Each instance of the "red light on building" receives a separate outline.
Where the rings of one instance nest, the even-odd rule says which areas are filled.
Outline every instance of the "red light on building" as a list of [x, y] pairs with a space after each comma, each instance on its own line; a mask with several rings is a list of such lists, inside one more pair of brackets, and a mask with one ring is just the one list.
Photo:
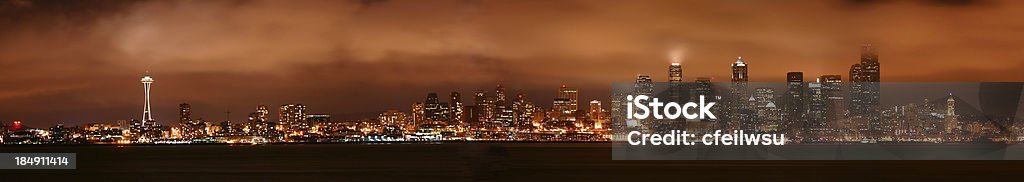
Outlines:
[[13, 120], [12, 130], [20, 130], [22, 128], [22, 124], [20, 120], [15, 120], [14, 122]]

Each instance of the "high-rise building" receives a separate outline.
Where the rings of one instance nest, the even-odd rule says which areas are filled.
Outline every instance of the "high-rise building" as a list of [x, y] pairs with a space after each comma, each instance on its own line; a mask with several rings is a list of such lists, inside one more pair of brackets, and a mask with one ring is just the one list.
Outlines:
[[141, 80], [144, 86], [145, 98], [145, 102], [144, 107], [143, 116], [141, 121], [145, 123], [152, 122], [150, 121], [155, 121], [153, 118], [151, 108], [150, 96], [151, 86], [154, 81], [154, 79], [147, 73]]
[[777, 131], [779, 128], [781, 119], [781, 110], [775, 105], [775, 91], [771, 88], [758, 88], [754, 90], [752, 105], [756, 116], [753, 123], [754, 127], [750, 127], [755, 131]]
[[706, 99], [714, 99], [713, 94], [714, 95], [711, 81], [711, 77], [696, 77], [693, 85], [690, 89], [690, 95], [688, 99], [691, 101], [695, 101], [699, 100], [699, 96], [705, 96]]
[[872, 45], [868, 44], [863, 44], [861, 47], [861, 53], [860, 62], [851, 66], [850, 81], [853, 82], [880, 82], [880, 65], [877, 54], [874, 50]]
[[838, 120], [843, 119], [846, 111], [845, 99], [842, 93], [843, 88], [842, 77], [839, 75], [821, 75], [818, 80], [821, 84], [821, 88], [825, 98], [825, 109], [824, 122], [826, 123], [826, 127], [834, 130], [838, 125]]
[[426, 115], [425, 106], [422, 102], [417, 102], [412, 105], [412, 110], [411, 108], [412, 114], [412, 122], [413, 128], [417, 125], [423, 124], [424, 123], [426, 119]]
[[248, 121], [250, 122], [247, 124], [248, 128], [247, 132], [253, 135], [260, 136], [272, 136], [277, 126], [269, 120], [269, 108], [265, 105], [257, 105], [256, 111], [249, 114]]
[[448, 115], [449, 113], [449, 119], [453, 122], [455, 123], [452, 124], [459, 124], [461, 125], [465, 120], [463, 116], [464, 112], [464, 107], [463, 103], [462, 98], [459, 92], [451, 92], [450, 97], [449, 105], [450, 104]]
[[654, 90], [654, 85], [653, 80], [649, 75], [639, 74], [635, 80], [634, 85], [634, 89], [635, 89], [634, 93], [638, 95], [649, 95], [653, 94]]
[[873, 135], [877, 135], [881, 129], [880, 106], [880, 65], [877, 55], [870, 44], [864, 44], [861, 48], [860, 62], [851, 66], [850, 71], [850, 97], [849, 104], [850, 110], [849, 112], [851, 117], [858, 120], [863, 119], [867, 121], [867, 128]]
[[792, 131], [797, 128], [805, 126], [802, 123], [806, 122], [805, 113], [806, 115], [805, 88], [804, 78], [802, 72], [788, 72], [786, 77], [787, 83], [787, 89], [784, 98], [784, 118], [783, 128], [788, 131]]
[[595, 129], [604, 129], [609, 126], [610, 118], [610, 113], [602, 107], [601, 101], [597, 100], [590, 101], [590, 105], [588, 114], [588, 118], [589, 118], [594, 122], [593, 127]]
[[440, 102], [436, 93], [428, 93], [428, 94], [425, 100], [425, 116], [426, 120], [431, 121], [441, 121], [442, 116], [440, 115], [443, 113], [441, 110]]
[[486, 92], [482, 90], [477, 90], [474, 95], [474, 102], [476, 109], [476, 116], [478, 122], [482, 122], [484, 123], [492, 121], [494, 114], [494, 106], [492, 101]]
[[513, 122], [516, 128], [520, 129], [524, 129], [528, 128], [532, 126], [531, 122], [533, 118], [535, 110], [535, 106], [530, 102], [527, 99], [526, 95], [522, 93], [517, 94], [513, 103], [512, 107], [514, 118]]
[[952, 93], [950, 93], [947, 99], [946, 110], [944, 117], [944, 127], [946, 136], [953, 135], [958, 128], [959, 124], [955, 109], [955, 99]]
[[270, 116], [270, 111], [266, 105], [261, 105], [263, 104], [259, 105], [258, 104], [256, 111], [256, 120], [260, 122], [270, 122], [269, 118]]
[[185, 123], [189, 123], [192, 121], [191, 114], [191, 109], [190, 104], [186, 103], [182, 103], [180, 104], [179, 105], [179, 122], [184, 124]]
[[280, 106], [279, 113], [279, 119], [277, 129], [283, 131], [294, 131], [307, 129], [308, 125], [306, 116], [307, 114], [307, 109], [305, 105], [299, 104], [286, 104]]
[[[638, 74], [635, 80], [632, 95], [653, 95], [655, 87], [653, 80], [650, 75], [642, 74]], [[653, 124], [653, 117], [649, 117], [638, 121], [640, 127], [645, 130], [649, 130], [654, 128]], [[625, 111], [629, 108], [627, 107], [620, 106], [618, 113], [615, 115], [624, 115]], [[624, 101], [620, 100], [618, 104], [624, 104], [628, 105], [629, 101]], [[645, 105], [651, 101], [641, 101], [641, 104]], [[621, 96], [616, 97], [619, 98], [626, 98]], [[628, 108], [624, 110], [623, 108]]]
[[731, 65], [732, 69], [732, 74], [731, 81], [734, 82], [746, 82], [749, 80], [748, 73], [748, 66], [741, 57], [738, 57], [736, 61], [736, 62]]
[[746, 103], [750, 95], [747, 86], [747, 82], [749, 81], [748, 72], [748, 64], [746, 64], [742, 57], [737, 57], [736, 61], [731, 64], [731, 86], [729, 90], [728, 101], [724, 106], [728, 106], [726, 115], [727, 121], [725, 124], [724, 128], [729, 129], [747, 126], [747, 123], [752, 123], [754, 119], [754, 112], [748, 103], [747, 105]]
[[669, 79], [668, 79], [670, 83], [681, 83], [682, 81], [682, 76], [683, 76], [681, 64], [677, 62], [673, 62], [669, 67]]
[[438, 108], [435, 110], [436, 112], [434, 115], [437, 117], [432, 121], [439, 121], [450, 122], [453, 120], [449, 117], [451, 116], [450, 111], [452, 110], [451, 105], [450, 103], [446, 102], [442, 102], [438, 104]]
[[570, 88], [565, 85], [563, 85], [559, 88], [557, 96], [554, 101], [552, 107], [554, 111], [564, 114], [572, 114], [578, 112], [578, 92], [576, 89]]
[[684, 97], [686, 97], [687, 92], [684, 92], [685, 87], [682, 81], [682, 69], [681, 64], [677, 62], [673, 62], [669, 67], [668, 73], [669, 87], [669, 101], [674, 102], [683, 102]]
[[828, 98], [825, 89], [824, 90], [821, 82], [813, 82], [808, 84], [807, 94], [808, 100], [808, 111], [806, 115], [807, 120], [804, 124], [803, 128], [806, 139], [808, 135], [816, 134], [822, 130], [827, 126], [826, 118], [828, 107], [827, 108]]
[[505, 88], [499, 84], [496, 86], [495, 93], [495, 97], [493, 100], [495, 105], [498, 106], [505, 106], [509, 103], [506, 102], [506, 99]]

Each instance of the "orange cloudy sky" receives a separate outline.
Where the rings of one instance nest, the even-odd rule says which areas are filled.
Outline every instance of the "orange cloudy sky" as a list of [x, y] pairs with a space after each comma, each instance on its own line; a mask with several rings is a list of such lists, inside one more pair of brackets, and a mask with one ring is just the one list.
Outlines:
[[728, 79], [729, 64], [742, 55], [750, 65], [752, 81], [782, 81], [786, 71], [804, 71], [806, 75], [846, 74], [850, 65], [858, 61], [858, 44], [873, 43], [880, 54], [883, 82], [1024, 81], [1024, 76], [1017, 71], [1024, 69], [1024, 1], [919, 0], [771, 1], [756, 0], [674, 1], [576, 0], [389, 0], [311, 1], [37, 1], [15, 0], [0, 3], [0, 122], [18, 119], [41, 126], [61, 121], [75, 124], [141, 117], [142, 89], [138, 79], [148, 70], [155, 76], [154, 97], [155, 118], [166, 124], [176, 121], [176, 104], [189, 101], [197, 117], [220, 121], [228, 110], [237, 119], [254, 110], [256, 104], [278, 105], [293, 102], [308, 104], [312, 112], [333, 114], [342, 118], [357, 118], [388, 109], [408, 110], [410, 103], [422, 100], [427, 92], [462, 92], [468, 102], [472, 91], [502, 83], [513, 93], [524, 92], [541, 106], [548, 107], [558, 85], [563, 84], [579, 88], [583, 99], [605, 99], [611, 82], [629, 81], [638, 73], [652, 74], [656, 80], [664, 80], [671, 51], [680, 53], [686, 81], [698, 76], [709, 76], [720, 82]]

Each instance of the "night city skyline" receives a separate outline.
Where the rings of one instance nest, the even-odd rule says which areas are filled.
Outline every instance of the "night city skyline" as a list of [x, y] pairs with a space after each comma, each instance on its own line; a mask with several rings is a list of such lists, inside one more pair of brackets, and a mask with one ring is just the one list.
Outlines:
[[1014, 0], [286, 0], [0, 0], [0, 179], [15, 181], [550, 181], [989, 181], [1017, 179], [1024, 169], [1024, 109], [1024, 9], [1024, 1]]
[[[190, 103], [196, 117], [219, 122], [226, 119], [224, 112], [232, 111], [232, 118], [243, 118], [259, 104], [275, 107], [286, 103], [304, 103], [315, 113], [325, 113], [348, 119], [364, 118], [389, 109], [408, 111], [410, 102], [422, 101], [427, 93], [462, 92], [465, 102], [471, 102], [469, 95], [477, 89], [491, 90], [497, 83], [507, 87], [509, 95], [525, 92], [534, 103], [548, 108], [560, 84], [579, 89], [581, 102], [596, 99], [606, 102], [611, 82], [631, 82], [635, 74], [650, 74], [655, 81], [666, 81], [665, 66], [677, 55], [682, 63], [684, 81], [710, 76], [715, 83], [729, 81], [728, 64], [741, 55], [753, 66], [749, 71], [751, 82], [782, 82], [789, 71], [803, 71], [807, 79], [826, 74], [838, 74], [846, 78], [850, 64], [857, 61], [857, 46], [868, 41], [877, 46], [888, 71], [881, 74], [889, 82], [1024, 81], [1018, 73], [1021, 46], [1014, 44], [1020, 23], [1007, 20], [976, 18], [997, 15], [1011, 15], [1021, 12], [1015, 1], [917, 1], [883, 2], [861, 1], [770, 2], [695, 2], [647, 1], [623, 5], [612, 2], [566, 1], [301, 1], [297, 2], [253, 1], [234, 2], [114, 1], [99, 3], [71, 3], [39, 1], [6, 1], [0, 4], [0, 32], [0, 83], [7, 86], [0, 93], [0, 121], [22, 120], [28, 125], [45, 127], [62, 121], [70, 125], [140, 118], [143, 94], [137, 79], [148, 70], [154, 76], [153, 101], [154, 118], [163, 124], [175, 124], [178, 103]], [[720, 9], [687, 7], [730, 7]], [[380, 100], [381, 104], [365, 105]]]

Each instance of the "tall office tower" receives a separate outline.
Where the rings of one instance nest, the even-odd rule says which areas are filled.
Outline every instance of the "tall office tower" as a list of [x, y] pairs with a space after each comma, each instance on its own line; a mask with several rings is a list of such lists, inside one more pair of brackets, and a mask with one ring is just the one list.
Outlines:
[[141, 121], [145, 124], [150, 122], [155, 121], [152, 116], [151, 107], [150, 94], [151, 86], [154, 81], [154, 79], [147, 73], [141, 80], [144, 86], [145, 98], [145, 102], [144, 106], [143, 117]]
[[634, 83], [634, 95], [650, 95], [654, 93], [654, 86], [653, 79], [648, 75], [641, 74], [639, 75], [638, 75]]
[[434, 110], [437, 112], [434, 114], [436, 117], [434, 121], [440, 121], [449, 122], [453, 121], [449, 117], [452, 115], [448, 112], [451, 111], [451, 105], [447, 102], [442, 102], [438, 104], [438, 109]]
[[441, 113], [440, 108], [440, 104], [437, 93], [428, 93], [424, 103], [425, 103], [425, 116], [426, 120], [431, 121], [440, 121], [440, 119], [444, 116], [440, 116]]
[[531, 126], [531, 122], [533, 118], [535, 106], [527, 100], [526, 94], [521, 93], [517, 94], [513, 103], [512, 107], [514, 118], [513, 122], [516, 128], [520, 130], [527, 129]]
[[588, 117], [594, 122], [593, 127], [595, 129], [604, 129], [609, 126], [610, 118], [610, 113], [602, 107], [601, 101], [597, 100], [591, 100], [588, 115]]
[[513, 127], [514, 123], [514, 112], [512, 108], [504, 106], [505, 105], [497, 105], [496, 110], [496, 116], [494, 119], [494, 121], [504, 127]]
[[880, 65], [877, 54], [873, 49], [872, 45], [868, 44], [863, 44], [861, 47], [861, 53], [860, 62], [851, 66], [850, 82], [880, 82]]
[[569, 88], [563, 84], [558, 90], [557, 96], [554, 100], [552, 107], [553, 111], [564, 114], [572, 114], [578, 112], [578, 93], [577, 89]]
[[561, 98], [568, 99], [569, 103], [568, 111], [571, 113], [575, 113], [579, 110], [578, 101], [578, 90], [573, 88], [569, 88], [564, 85], [562, 85], [559, 90], [559, 95], [558, 93], [559, 98]]
[[685, 87], [682, 81], [682, 69], [681, 64], [677, 62], [674, 62], [670, 64], [668, 71], [669, 88], [669, 101], [676, 102], [683, 102], [684, 97], [686, 97], [687, 92], [684, 92]]
[[870, 44], [864, 44], [861, 48], [861, 53], [860, 62], [851, 66], [850, 71], [850, 98], [849, 102], [850, 110], [850, 116], [855, 119], [867, 119], [867, 128], [872, 135], [877, 135], [879, 130], [881, 130], [880, 105], [880, 64], [878, 60], [878, 55], [875, 53]]
[[959, 125], [957, 117], [955, 110], [955, 101], [954, 97], [952, 93], [950, 93], [947, 99], [946, 110], [944, 118], [944, 124], [945, 134], [949, 137], [955, 137], [955, 132]]
[[263, 122], [269, 122], [270, 112], [269, 114], [270, 111], [266, 105], [264, 105], [260, 104], [262, 105], [258, 105], [256, 111], [256, 121]]
[[411, 124], [413, 128], [417, 126], [418, 125], [423, 124], [426, 119], [425, 105], [421, 102], [417, 102], [412, 105], [412, 110], [411, 108], [412, 114], [412, 122]]
[[249, 124], [248, 122], [249, 129], [248, 133], [258, 136], [268, 136], [275, 130], [276, 126], [269, 121], [269, 108], [265, 105], [257, 105], [256, 112], [249, 113]]
[[461, 96], [459, 92], [451, 92], [450, 97], [449, 103], [450, 105], [448, 113], [449, 114], [448, 118], [454, 123], [451, 124], [456, 124], [461, 125], [465, 120], [463, 116], [464, 112], [464, 105]]
[[754, 91], [752, 104], [756, 115], [754, 125], [751, 129], [755, 131], [778, 131], [781, 124], [781, 110], [776, 106], [775, 93], [774, 89], [770, 88], [756, 88]]
[[[699, 101], [700, 96], [704, 96], [706, 102], [719, 102], [719, 96], [715, 93], [713, 89], [712, 78], [708, 77], [698, 77], [694, 79], [694, 83], [689, 89], [689, 101]], [[718, 129], [723, 128], [722, 123], [717, 120], [705, 119], [697, 123], [687, 123], [687, 127], [694, 131], [711, 131], [714, 129]], [[711, 110], [712, 113], [722, 113], [722, 107], [712, 107]], [[695, 124], [697, 125], [690, 125]]]
[[749, 97], [748, 93], [747, 82], [749, 81], [748, 72], [748, 66], [742, 58], [743, 57], [738, 57], [735, 62], [731, 64], [731, 86], [730, 88], [726, 106], [727, 113], [725, 113], [726, 118], [724, 129], [733, 129], [744, 126], [747, 123], [753, 122], [754, 113], [749, 104], [745, 104]]
[[[637, 79], [633, 83], [633, 95], [654, 95], [654, 80], [648, 75], [637, 75]], [[653, 117], [649, 117], [646, 119], [644, 119], [637, 122], [642, 130], [650, 131], [654, 130], [654, 121]], [[619, 103], [628, 105], [630, 101], [628, 100], [624, 100]], [[644, 100], [639, 103], [645, 105], [651, 101], [649, 100]], [[624, 106], [625, 109], [620, 108], [620, 111], [625, 112], [630, 106]], [[620, 96], [621, 98], [625, 98], [624, 96]]]
[[179, 122], [183, 124], [189, 123], [192, 121], [191, 114], [191, 109], [190, 104], [186, 103], [183, 103], [179, 104]]
[[804, 78], [802, 72], [788, 72], [786, 77], [787, 83], [787, 90], [784, 97], [784, 118], [783, 129], [790, 132], [795, 131], [796, 128], [804, 127], [803, 123], [806, 122], [806, 105], [804, 92], [805, 88]]
[[732, 70], [732, 74], [731, 81], [734, 82], [748, 82], [749, 79], [748, 74], [748, 66], [741, 57], [738, 57], [735, 63], [731, 64]]
[[682, 68], [680, 63], [676, 62], [673, 62], [669, 67], [669, 79], [668, 79], [670, 83], [678, 83], [682, 82]]
[[807, 94], [808, 98], [808, 111], [806, 115], [807, 120], [804, 124], [803, 129], [803, 138], [810, 139], [815, 136], [820, 135], [821, 131], [826, 129], [827, 102], [828, 98], [826, 93], [819, 78], [819, 82], [813, 82], [808, 84]]
[[494, 114], [494, 108], [493, 103], [487, 93], [482, 90], [477, 90], [474, 95], [474, 103], [476, 108], [477, 114], [476, 118], [478, 122], [482, 122], [484, 123], [492, 121]]
[[[706, 100], [711, 99], [714, 99], [715, 96], [713, 90], [713, 86], [711, 82], [711, 77], [696, 77], [693, 86], [689, 89], [690, 94], [688, 99], [691, 101], [695, 101], [699, 100], [699, 96], [704, 95]], [[708, 101], [714, 101], [710, 100]]]
[[279, 131], [289, 131], [304, 130], [308, 126], [306, 121], [307, 107], [301, 104], [286, 104], [280, 106], [279, 113], [279, 118], [277, 127]]
[[825, 97], [825, 121], [826, 127], [832, 130], [839, 128], [839, 120], [844, 118], [844, 114], [847, 110], [844, 96], [842, 92], [843, 86], [841, 75], [823, 75], [818, 78], [818, 80], [821, 84], [822, 90]]
[[505, 90], [505, 88], [499, 84], [496, 86], [495, 93], [495, 98], [493, 99], [494, 105], [499, 106], [507, 106]]

